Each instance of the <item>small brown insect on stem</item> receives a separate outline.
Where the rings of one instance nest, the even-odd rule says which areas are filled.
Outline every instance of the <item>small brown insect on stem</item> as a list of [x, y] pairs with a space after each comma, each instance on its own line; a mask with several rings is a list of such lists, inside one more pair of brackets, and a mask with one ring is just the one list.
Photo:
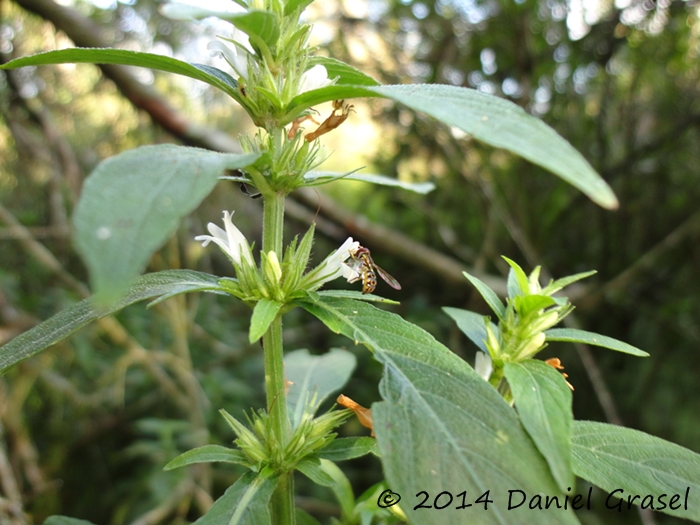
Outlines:
[[[333, 110], [330, 116], [314, 131], [306, 135], [305, 138], [309, 143], [324, 134], [328, 133], [339, 126], [348, 118], [350, 111], [354, 111], [354, 105], [346, 104], [344, 100], [335, 100], [333, 103]], [[337, 114], [338, 110], [341, 113]]]

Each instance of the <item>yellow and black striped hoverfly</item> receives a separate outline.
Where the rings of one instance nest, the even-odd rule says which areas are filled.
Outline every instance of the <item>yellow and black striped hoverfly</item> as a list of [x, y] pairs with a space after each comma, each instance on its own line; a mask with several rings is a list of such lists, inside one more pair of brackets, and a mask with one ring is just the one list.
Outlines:
[[358, 276], [348, 282], [355, 282], [362, 280], [363, 287], [362, 294], [368, 294], [373, 292], [377, 285], [377, 274], [388, 284], [393, 288], [397, 290], [401, 290], [401, 286], [399, 282], [384, 270], [375, 264], [371, 257], [370, 252], [367, 248], [360, 246], [351, 254], [352, 260], [351, 266], [358, 272]]

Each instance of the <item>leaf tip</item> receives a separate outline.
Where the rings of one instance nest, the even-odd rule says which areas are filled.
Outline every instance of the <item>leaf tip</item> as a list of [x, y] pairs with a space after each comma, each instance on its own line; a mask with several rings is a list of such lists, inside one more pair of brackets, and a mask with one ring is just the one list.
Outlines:
[[613, 211], [618, 209], [620, 205], [618, 198], [608, 184], [603, 179], [599, 179], [599, 187], [594, 192], [587, 193], [590, 199], [603, 208]]
[[252, 328], [249, 332], [249, 342], [251, 345], [257, 342], [262, 336], [254, 332]]
[[611, 193], [611, 194], [608, 198], [602, 199], [597, 203], [604, 208], [613, 211], [618, 210], [620, 205], [619, 201], [615, 195]]

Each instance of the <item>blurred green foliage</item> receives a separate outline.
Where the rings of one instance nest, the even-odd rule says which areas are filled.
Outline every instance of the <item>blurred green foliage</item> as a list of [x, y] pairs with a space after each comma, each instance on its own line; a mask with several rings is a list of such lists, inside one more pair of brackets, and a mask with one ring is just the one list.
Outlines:
[[[516, 157], [485, 147], [420, 115], [374, 100], [365, 109], [381, 132], [374, 151], [355, 152], [351, 133], [335, 146], [333, 162], [350, 169], [369, 162], [371, 171], [411, 180], [434, 180], [439, 188], [427, 197], [356, 183], [336, 183], [326, 191], [343, 205], [480, 271], [506, 276], [502, 253], [530, 269], [539, 263], [554, 278], [595, 268], [599, 273], [572, 298], [580, 326], [632, 343], [652, 354], [644, 360], [595, 349], [591, 351], [623, 423], [700, 452], [700, 392], [696, 375], [700, 369], [700, 254], [697, 241], [700, 231], [698, 168], [700, 161], [700, 13], [697, 1], [650, 1], [462, 0], [319, 0], [309, 8], [309, 18], [321, 17], [316, 38], [324, 53], [346, 61], [386, 83], [434, 82], [467, 86], [510, 99], [546, 121], [580, 150], [613, 187], [622, 204], [617, 212], [604, 211], [558, 179]], [[233, 437], [217, 413], [222, 407], [238, 418], [246, 408], [264, 406], [261, 351], [247, 342], [248, 308], [223, 297], [188, 295], [148, 309], [131, 306], [112, 322], [92, 325], [68, 341], [15, 368], [0, 380], [1, 443], [27, 515], [15, 523], [40, 523], [53, 512], [85, 518], [99, 524], [191, 522], [240, 474], [234, 467], [204, 466], [163, 473], [162, 466], [182, 451], [207, 443], [229, 444]], [[93, 65], [27, 68], [0, 77], [0, 204], [55, 256], [59, 271], [38, 259], [4, 214], [0, 216], [0, 343], [82, 297], [71, 278], [86, 282], [85, 270], [71, 246], [68, 221], [85, 175], [104, 157], [139, 145], [175, 141], [132, 106]], [[392, 257], [370, 244], [374, 260], [403, 283], [398, 312], [425, 328], [470, 362], [476, 350], [439, 310], [442, 305], [488, 311], [467, 281], [460, 287], [412, 262]], [[217, 30], [205, 25], [173, 23], [158, 14], [154, 1], [75, 3], [77, 10], [104, 25], [113, 45], [207, 61], [201, 37]], [[225, 209], [236, 209], [237, 224], [249, 237], [259, 239], [260, 208], [230, 183], [224, 182], [151, 262], [150, 270], [184, 267], [231, 275], [229, 264], [217, 250], [203, 251], [192, 239]], [[193, 121], [235, 135], [249, 125], [243, 112], [214, 90], [170, 76], [141, 71], [136, 74]], [[49, 22], [6, 1], [0, 26], [0, 51], [5, 59], [73, 44]], [[576, 419], [609, 419], [589, 379], [590, 368], [571, 345], [554, 344], [544, 353], [562, 358], [573, 386]], [[297, 309], [285, 317], [285, 345], [317, 352], [349, 344]], [[359, 364], [346, 393], [367, 407], [378, 398], [379, 366], [364, 349], [355, 349]], [[327, 491], [299, 479], [300, 505], [324, 521], [339, 510]], [[381, 479], [379, 462], [368, 457], [344, 464], [358, 494]], [[583, 523], [640, 523], [639, 514], [579, 513]], [[318, 237], [315, 253], [323, 254], [337, 246], [338, 239]], [[354, 419], [340, 430], [346, 435], [362, 435], [365, 431]], [[681, 523], [675, 518], [655, 514], [654, 523]], [[303, 232], [307, 224], [293, 222], [288, 234]], [[347, 152], [373, 156], [358, 160]]]

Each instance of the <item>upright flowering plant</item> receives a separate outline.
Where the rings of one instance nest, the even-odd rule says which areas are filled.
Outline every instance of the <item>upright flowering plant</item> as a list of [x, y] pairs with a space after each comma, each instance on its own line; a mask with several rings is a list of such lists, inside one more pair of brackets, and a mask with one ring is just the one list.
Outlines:
[[[575, 474], [608, 490], [675, 492], [680, 485], [696, 486], [700, 475], [700, 455], [635, 431], [572, 419], [571, 391], [559, 371], [560, 361], [541, 362], [534, 357], [550, 341], [579, 341], [641, 356], [645, 353], [621, 342], [579, 330], [552, 328], [572, 310], [567, 300], [554, 294], [584, 274], [562, 279], [541, 287], [538, 269], [528, 276], [512, 260], [506, 304], [477, 277], [468, 276], [496, 315], [497, 323], [463, 310], [445, 309], [480, 349], [474, 369], [418, 327], [369, 303], [386, 299], [359, 292], [322, 289], [332, 279], [361, 280], [366, 293], [374, 289], [379, 274], [397, 289], [399, 285], [372, 262], [368, 250], [351, 237], [314, 268], [308, 269], [315, 228], [284, 246], [283, 231], [285, 197], [295, 189], [347, 178], [422, 192], [432, 189], [378, 176], [317, 172], [320, 138], [344, 123], [353, 113], [349, 98], [380, 97], [394, 100], [470, 134], [473, 138], [518, 154], [563, 178], [606, 209], [618, 206], [614, 194], [580, 154], [546, 125], [509, 102], [471, 89], [440, 85], [385, 86], [347, 64], [317, 54], [308, 44], [310, 26], [299, 17], [312, 0], [235, 0], [226, 11], [214, 11], [190, 5], [166, 4], [162, 12], [178, 20], [216, 16], [231, 27], [208, 46], [227, 63], [224, 69], [146, 53], [114, 49], [66, 49], [13, 60], [0, 68], [72, 62], [87, 62], [136, 65], [188, 76], [220, 89], [246, 110], [259, 132], [241, 139], [242, 155], [169, 145], [145, 146], [105, 160], [90, 174], [74, 216], [76, 244], [90, 271], [95, 297], [69, 308], [0, 348], [0, 370], [48, 347], [90, 321], [146, 298], [160, 301], [179, 293], [202, 291], [235, 297], [252, 307], [249, 334], [251, 343], [262, 339], [267, 407], [253, 412], [246, 426], [223, 410], [222, 414], [237, 436], [234, 449], [210, 445], [186, 452], [169, 463], [168, 469], [206, 461], [236, 462], [248, 470], [215, 504], [200, 524], [290, 525], [317, 522], [294, 506], [294, 471], [331, 488], [340, 500], [342, 523], [532, 523], [532, 510], [520, 507], [507, 512], [503, 495], [509, 490], [561, 498], [572, 490]], [[235, 278], [185, 270], [159, 272], [138, 277], [153, 253], [167, 240], [179, 222], [210, 193], [228, 168], [238, 174], [228, 178], [256, 189], [263, 201], [263, 235], [259, 251], [232, 222], [233, 212], [224, 211], [223, 228], [214, 222], [195, 240], [215, 244], [230, 258]], [[342, 395], [339, 402], [357, 412], [375, 437], [336, 439], [333, 431], [350, 413], [334, 409], [316, 417], [320, 402], [347, 382], [354, 365], [354, 354], [338, 349], [316, 358], [300, 351], [283, 355], [282, 316], [297, 306], [317, 317], [330, 329], [369, 349], [384, 368], [380, 400], [368, 410]], [[388, 488], [374, 488], [357, 501], [336, 462], [373, 452], [380, 455]], [[571, 510], [555, 508], [536, 517], [539, 524], [566, 524], [578, 522]], [[663, 511], [700, 521], [699, 508], [668, 508]], [[440, 513], [427, 513], [409, 497], [423, 493]], [[332, 112], [318, 123], [312, 106], [332, 101]], [[393, 493], [405, 496], [401, 506], [390, 506]], [[631, 451], [615, 445], [627, 440], [636, 443]], [[595, 461], [604, 453], [611, 469]]]

